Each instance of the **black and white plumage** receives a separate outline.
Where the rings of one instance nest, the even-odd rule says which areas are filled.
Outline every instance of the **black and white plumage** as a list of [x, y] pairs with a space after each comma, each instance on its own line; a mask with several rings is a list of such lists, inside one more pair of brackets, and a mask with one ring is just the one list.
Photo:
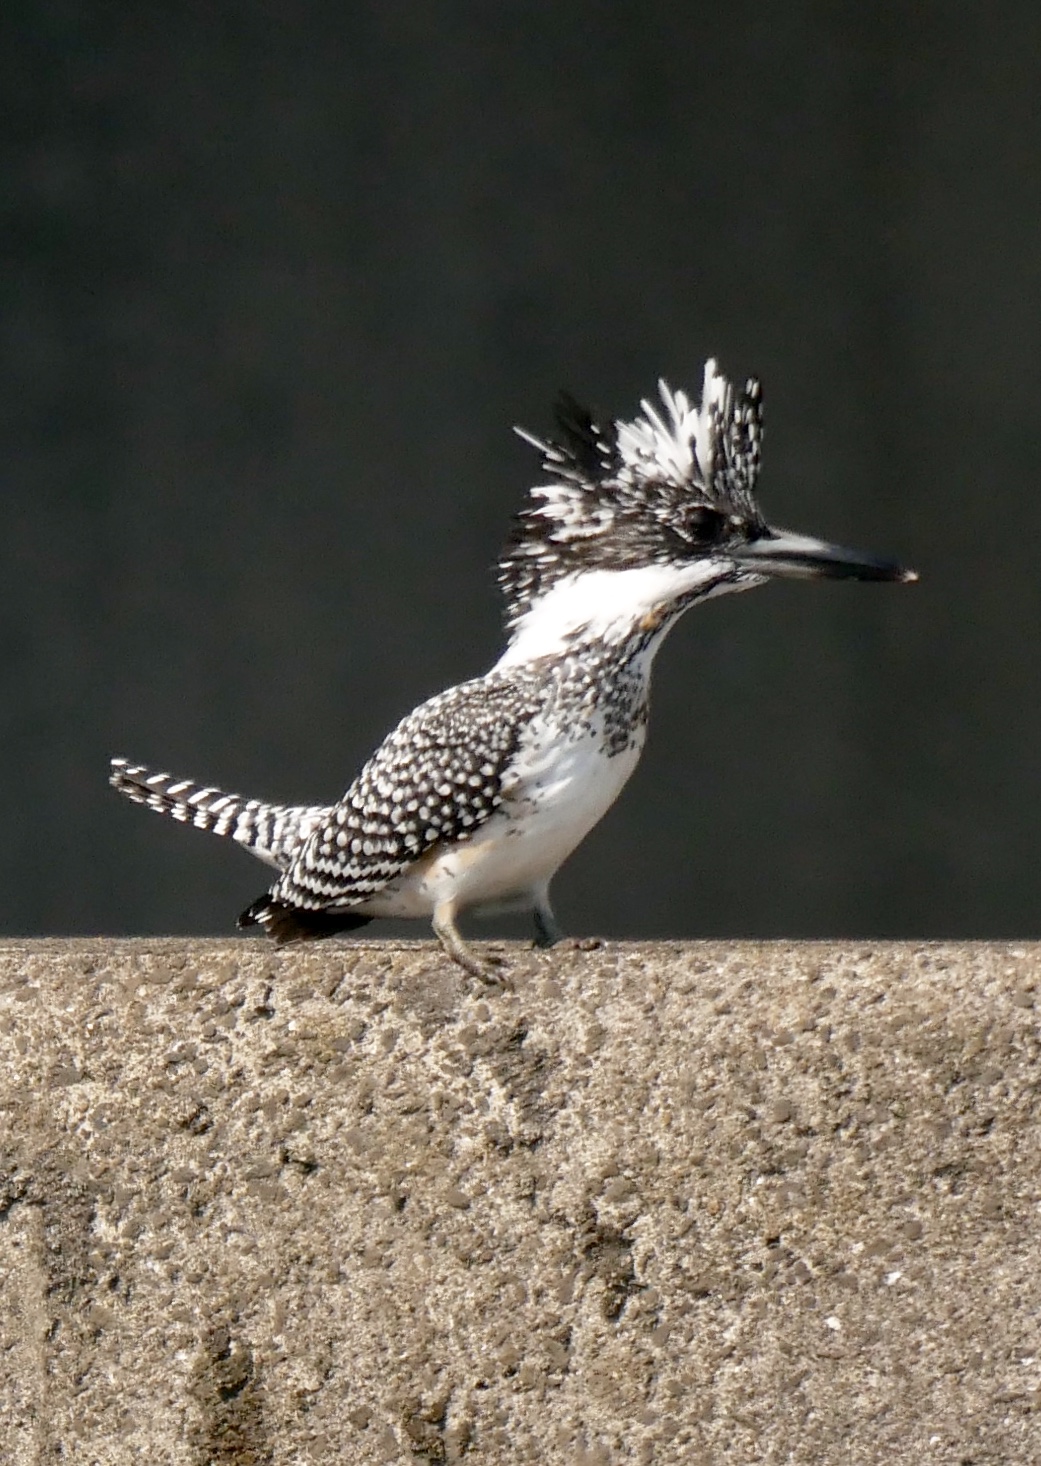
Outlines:
[[115, 759], [110, 782], [129, 799], [236, 841], [281, 872], [273, 887], [241, 916], [240, 925], [259, 924], [280, 942], [320, 938], [385, 916], [428, 917], [450, 956], [473, 974], [490, 975], [459, 934], [456, 918], [465, 910], [531, 909], [539, 945], [551, 945], [558, 935], [549, 900], [549, 884], [557, 869], [614, 801], [639, 759], [646, 726], [651, 664], [664, 636], [686, 608], [710, 596], [752, 587], [772, 575], [908, 581], [916, 577], [896, 564], [768, 527], [754, 498], [762, 443], [762, 398], [754, 378], [737, 392], [709, 361], [700, 405], [660, 383], [661, 408], [646, 401], [634, 420], [601, 423], [567, 397], [558, 406], [559, 439], [546, 442], [521, 433], [540, 452], [545, 476], [518, 517], [499, 566], [509, 640], [502, 657], [486, 675], [442, 692], [415, 709], [385, 739], [337, 804], [288, 806], [249, 800]]
[[535, 598], [560, 580], [584, 569], [622, 570], [641, 565], [669, 565], [712, 543], [722, 527], [744, 535], [764, 527], [754, 495], [762, 443], [762, 399], [759, 381], [750, 379], [739, 394], [708, 363], [702, 405], [696, 409], [686, 394], [659, 382], [661, 409], [644, 399], [641, 417], [599, 425], [590, 412], [565, 394], [556, 406], [560, 442], [544, 441], [518, 429], [520, 435], [540, 452], [549, 481], [531, 490], [532, 503], [518, 514], [513, 534], [500, 562], [500, 582], [507, 597], [509, 626], [516, 626]]

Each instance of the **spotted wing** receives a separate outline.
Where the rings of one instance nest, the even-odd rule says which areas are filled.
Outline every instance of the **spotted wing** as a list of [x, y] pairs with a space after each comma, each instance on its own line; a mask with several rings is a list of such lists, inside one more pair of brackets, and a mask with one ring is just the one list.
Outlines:
[[522, 731], [539, 705], [535, 686], [522, 680], [482, 678], [450, 689], [417, 708], [384, 741], [338, 804], [334, 805], [270, 895], [287, 906], [308, 910], [357, 905], [379, 892], [436, 844], [467, 841], [503, 803], [509, 772]]

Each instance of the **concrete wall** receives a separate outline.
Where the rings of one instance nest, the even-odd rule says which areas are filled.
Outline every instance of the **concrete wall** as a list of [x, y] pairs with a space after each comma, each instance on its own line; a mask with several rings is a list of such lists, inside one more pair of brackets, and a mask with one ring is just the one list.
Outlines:
[[542, 955], [512, 948], [513, 992], [474, 992], [431, 946], [352, 943], [281, 954], [261, 941], [11, 941], [0, 948], [0, 1403], [5, 1462], [160, 1463], [585, 1463], [1031, 1463], [1041, 1459], [1041, 1172], [1037, 1115], [1041, 947], [1031, 945], [585, 945]]

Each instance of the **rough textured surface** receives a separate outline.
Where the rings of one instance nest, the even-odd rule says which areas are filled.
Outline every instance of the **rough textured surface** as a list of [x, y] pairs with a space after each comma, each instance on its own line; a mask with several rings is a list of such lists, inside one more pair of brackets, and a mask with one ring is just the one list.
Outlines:
[[265, 943], [158, 941], [9, 942], [0, 947], [0, 1386], [5, 1461], [236, 1466], [355, 1462], [567, 1463], [932, 1462], [1003, 1466], [1041, 1460], [1041, 1148], [1037, 1119], [1041, 947], [1017, 945], [654, 944], [511, 952], [514, 992], [478, 993], [429, 945], [345, 943], [280, 954]]

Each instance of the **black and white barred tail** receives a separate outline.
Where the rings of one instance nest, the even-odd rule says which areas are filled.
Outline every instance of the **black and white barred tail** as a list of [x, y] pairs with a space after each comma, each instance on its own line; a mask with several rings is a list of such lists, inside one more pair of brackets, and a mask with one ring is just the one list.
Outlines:
[[128, 799], [187, 824], [234, 840], [260, 859], [284, 871], [293, 862], [314, 829], [329, 816], [329, 806], [286, 806], [250, 799], [138, 765], [119, 757], [111, 760], [110, 784]]

